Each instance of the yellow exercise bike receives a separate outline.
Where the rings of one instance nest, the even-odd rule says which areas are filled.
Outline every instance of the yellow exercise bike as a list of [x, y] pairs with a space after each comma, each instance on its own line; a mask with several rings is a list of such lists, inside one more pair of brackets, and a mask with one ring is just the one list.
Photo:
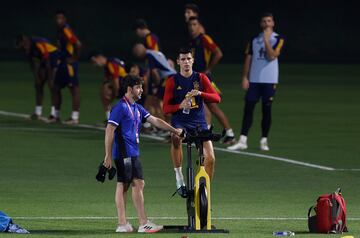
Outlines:
[[[187, 191], [187, 203], [188, 225], [168, 226], [164, 226], [164, 231], [167, 232], [194, 233], [228, 233], [228, 230], [218, 229], [211, 223], [211, 212], [210, 179], [205, 170], [204, 163], [203, 142], [208, 141], [219, 141], [223, 135], [219, 134], [214, 134], [211, 127], [209, 130], [187, 130], [184, 136], [185, 138], [183, 142], [187, 144], [187, 179], [186, 183]], [[194, 178], [194, 170], [192, 158], [192, 149], [194, 143], [198, 152], [198, 159], [196, 162], [199, 166], [196, 174]]]

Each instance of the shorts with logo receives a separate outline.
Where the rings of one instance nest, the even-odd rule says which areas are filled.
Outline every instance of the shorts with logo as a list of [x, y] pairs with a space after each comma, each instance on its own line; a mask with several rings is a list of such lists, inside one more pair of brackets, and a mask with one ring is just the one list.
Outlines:
[[78, 62], [73, 63], [69, 64], [64, 62], [61, 62], [58, 67], [55, 78], [55, 84], [59, 86], [60, 86], [60, 88], [77, 86], [79, 85], [78, 74]]
[[131, 183], [133, 179], [139, 179], [144, 180], [141, 162], [139, 157], [127, 157], [129, 158], [116, 159], [114, 160], [117, 171], [117, 182], [126, 183]]

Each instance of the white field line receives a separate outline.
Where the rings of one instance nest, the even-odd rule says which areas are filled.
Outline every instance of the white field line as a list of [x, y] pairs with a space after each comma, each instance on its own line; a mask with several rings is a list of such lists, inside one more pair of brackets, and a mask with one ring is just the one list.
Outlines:
[[25, 118], [29, 118], [30, 115], [26, 114], [18, 113], [3, 111], [0, 111], [0, 115], [9, 116], [16, 117]]
[[[304, 162], [295, 160], [291, 160], [291, 159], [261, 154], [248, 152], [238, 151], [233, 151], [223, 148], [218, 147], [214, 147], [214, 150], [230, 153], [237, 154], [241, 154], [254, 157], [260, 158], [264, 158], [272, 160], [279, 161], [286, 163], [294, 164], [302, 166], [314, 168], [322, 170], [331, 171], [360, 171], [360, 169], [355, 168], [345, 169], [344, 168], [340, 169], [309, 163]], [[28, 118], [30, 116], [26, 114], [9, 112], [0, 110], [0, 115], [16, 117], [24, 118]], [[104, 127], [97, 126], [84, 124], [79, 124], [74, 126], [82, 128], [94, 129], [104, 131]], [[165, 140], [161, 137], [150, 135], [141, 135], [142, 137], [156, 140], [161, 141]]]
[[57, 132], [76, 133], [83, 133], [83, 132], [87, 133], [91, 132], [92, 133], [99, 133], [98, 131], [90, 130], [69, 129], [47, 128], [49, 129], [44, 128], [28, 127], [0, 127], [0, 132], [1, 130], [10, 131], [21, 131], [40, 132]]
[[[117, 219], [117, 217], [88, 216], [60, 217], [62, 216], [56, 217], [48, 216], [26, 217], [20, 216], [18, 217], [12, 217], [13, 219], [20, 220], [110, 220]], [[305, 217], [212, 217], [213, 220], [264, 220], [275, 221], [282, 220], [286, 221], [291, 220], [307, 220], [307, 218]], [[149, 219], [156, 220], [185, 220], [188, 218], [186, 217], [169, 217], [166, 216], [162, 217], [149, 217]], [[352, 217], [354, 218], [347, 218], [347, 220], [358, 221], [360, 221], [360, 218], [356, 217]], [[127, 219], [129, 219], [134, 220], [139, 218], [136, 217], [127, 217]]]
[[293, 160], [285, 158], [278, 157], [267, 155], [254, 153], [238, 151], [232, 151], [227, 149], [215, 147], [214, 149], [220, 151], [237, 154], [241, 154], [245, 155], [250, 156], [265, 158], [272, 160], [275, 160], [293, 164], [300, 165], [308, 167], [316, 168], [318, 169], [332, 171], [336, 170], [335, 168], [318, 165], [304, 162]]
[[355, 171], [353, 172], [357, 171], [360, 171], [360, 169], [358, 168], [351, 168], [349, 169], [335, 169], [338, 171]]

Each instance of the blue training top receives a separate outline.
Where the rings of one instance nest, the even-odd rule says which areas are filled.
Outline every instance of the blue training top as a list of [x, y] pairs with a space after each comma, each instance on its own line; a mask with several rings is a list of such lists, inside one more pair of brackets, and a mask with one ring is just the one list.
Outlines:
[[[199, 96], [194, 96], [191, 101], [191, 109], [189, 114], [184, 114], [182, 110], [178, 110], [177, 112], [173, 113], [171, 121], [173, 126], [178, 128], [189, 129], [196, 129], [200, 127], [202, 129], [207, 129], [207, 123], [205, 117], [204, 104], [204, 100]], [[187, 78], [183, 76], [179, 73], [173, 76], [174, 81], [173, 104], [180, 104], [185, 97], [187, 93], [194, 89], [202, 91], [204, 90], [201, 81], [201, 77], [198, 72], [194, 72], [191, 76]]]
[[140, 153], [139, 150], [139, 138], [141, 123], [146, 121], [146, 120], [151, 114], [147, 111], [140, 105], [136, 103], [131, 104], [124, 96], [112, 109], [110, 115], [108, 122], [109, 123], [117, 127], [115, 131], [115, 136], [112, 153], [114, 159], [121, 159], [129, 157], [138, 157]]

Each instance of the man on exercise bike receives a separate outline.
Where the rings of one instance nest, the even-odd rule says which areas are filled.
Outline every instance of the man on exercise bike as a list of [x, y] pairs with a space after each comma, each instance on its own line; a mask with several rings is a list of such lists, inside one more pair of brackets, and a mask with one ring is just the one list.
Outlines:
[[[194, 59], [190, 48], [184, 48], [179, 51], [177, 58], [177, 63], [180, 68], [180, 72], [171, 77], [166, 81], [165, 92], [163, 102], [163, 110], [165, 114], [172, 114], [171, 125], [176, 128], [180, 128], [188, 130], [194, 130], [199, 129], [207, 130], [208, 126], [205, 119], [204, 102], [211, 103], [220, 103], [220, 97], [216, 91], [212, 86], [210, 81], [205, 74], [196, 72], [192, 70]], [[171, 138], [171, 156], [176, 177], [176, 185], [178, 193], [183, 197], [186, 197], [186, 189], [184, 179], [182, 172], [182, 161], [183, 155], [181, 143], [182, 143], [182, 139], [173, 135]], [[215, 157], [212, 142], [206, 140], [203, 144], [205, 161], [204, 159], [205, 170], [211, 179], [213, 177], [214, 171]]]

